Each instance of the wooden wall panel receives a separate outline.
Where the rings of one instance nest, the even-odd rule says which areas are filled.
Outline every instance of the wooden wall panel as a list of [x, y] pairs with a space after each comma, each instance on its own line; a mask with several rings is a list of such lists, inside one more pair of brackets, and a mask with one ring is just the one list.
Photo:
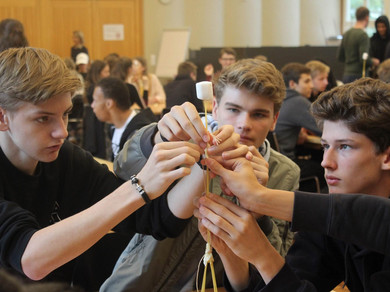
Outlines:
[[[93, 48], [97, 56], [105, 56], [110, 53], [115, 52], [121, 55], [132, 57], [144, 54], [143, 53], [143, 32], [142, 1], [134, 0], [123, 0], [117, 1], [109, 0], [93, 1], [93, 13], [94, 17], [93, 28], [93, 37], [94, 41]], [[103, 41], [103, 24], [124, 24], [124, 41]]]
[[40, 5], [40, 0], [2, 0], [0, 3], [0, 19], [11, 18], [17, 19], [23, 23], [27, 37], [31, 46], [42, 46], [41, 37], [40, 20], [41, 16]]
[[72, 32], [75, 30], [79, 30], [83, 31], [85, 38], [85, 44], [88, 50], [93, 42], [92, 29], [93, 24], [92, 13], [92, 1], [68, 0], [46, 0], [46, 5], [44, 5], [43, 9], [46, 20], [45, 26], [43, 27], [44, 33], [44, 43], [50, 48], [52, 52], [64, 57], [70, 57], [70, 49], [73, 44], [72, 37]]
[[[70, 48], [73, 44], [72, 39], [72, 32], [75, 30], [83, 30], [85, 37], [85, 44], [90, 51], [91, 59], [101, 59], [111, 52], [115, 52], [121, 55], [133, 57], [139, 55], [143, 55], [143, 11], [142, 0], [0, 0], [0, 19], [9, 18], [15, 18], [21, 21], [24, 25], [27, 36], [31, 46], [44, 47], [62, 57], [66, 57], [70, 56]], [[103, 24], [124, 24], [124, 41], [103, 41]]]

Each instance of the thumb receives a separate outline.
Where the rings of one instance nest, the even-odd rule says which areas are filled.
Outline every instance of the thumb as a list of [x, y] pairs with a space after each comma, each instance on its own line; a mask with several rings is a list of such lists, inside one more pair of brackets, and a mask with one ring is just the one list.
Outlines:
[[214, 159], [210, 158], [206, 158], [205, 161], [205, 162], [207, 166], [213, 173], [222, 177], [223, 178], [228, 175], [229, 171], [230, 170], [225, 169], [221, 164]]

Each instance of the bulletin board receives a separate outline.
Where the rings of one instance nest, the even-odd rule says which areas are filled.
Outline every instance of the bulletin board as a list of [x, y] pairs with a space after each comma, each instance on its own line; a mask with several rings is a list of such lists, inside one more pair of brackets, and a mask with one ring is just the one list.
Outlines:
[[186, 60], [188, 50], [190, 35], [190, 31], [189, 27], [184, 29], [166, 29], [163, 31], [161, 43], [157, 59], [156, 72], [155, 72], [158, 77], [166, 78], [170, 78], [174, 77], [177, 73], [177, 68], [180, 63]]

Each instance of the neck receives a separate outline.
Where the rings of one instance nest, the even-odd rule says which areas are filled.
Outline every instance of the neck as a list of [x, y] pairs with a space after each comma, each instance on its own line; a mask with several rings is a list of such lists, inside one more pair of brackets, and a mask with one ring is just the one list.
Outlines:
[[0, 132], [0, 147], [7, 158], [16, 168], [25, 173], [29, 175], [33, 175], [37, 166], [38, 161], [34, 159], [29, 156], [23, 151], [18, 147], [15, 144], [11, 138], [9, 132]]
[[132, 111], [130, 108], [129, 110], [123, 111], [116, 110], [112, 115], [112, 121], [111, 121], [115, 128], [118, 128], [116, 129], [123, 127], [129, 117], [132, 113]]
[[366, 22], [364, 21], [357, 21], [354, 26], [354, 28], [361, 29], [365, 30], [364, 29], [366, 28]]

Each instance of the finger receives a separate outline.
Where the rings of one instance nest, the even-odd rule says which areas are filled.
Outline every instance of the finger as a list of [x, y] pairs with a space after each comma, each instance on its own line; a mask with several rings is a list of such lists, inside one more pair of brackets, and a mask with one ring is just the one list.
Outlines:
[[219, 163], [215, 160], [211, 158], [205, 158], [204, 161], [207, 167], [215, 174], [220, 176], [225, 179], [225, 178], [229, 178], [228, 177], [231, 172], [231, 171], [225, 168]]
[[262, 156], [258, 150], [255, 146], [252, 145], [248, 147], [248, 149], [254, 156], [258, 157], [262, 157]]
[[221, 142], [222, 142], [230, 138], [234, 131], [234, 127], [231, 125], [224, 125], [218, 129], [214, 132], [213, 131], [213, 136], [216, 138], [215, 141], [214, 141], [209, 142], [215, 145], [219, 143], [214, 143], [218, 141]]
[[202, 154], [205, 151], [197, 145], [189, 142], [181, 141], [178, 141], [174, 142], [163, 142], [155, 145], [153, 149], [154, 153], [159, 151], [164, 152], [165, 149], [167, 154], [168, 153], [173, 153], [173, 155], [175, 155], [179, 153], [186, 153], [186, 152], [192, 155]]
[[224, 152], [225, 151], [234, 149], [237, 147], [237, 143], [238, 141], [237, 137], [239, 137], [238, 134], [234, 133], [230, 136], [232, 137], [222, 142], [218, 145], [212, 145], [212, 146], [208, 148], [210, 155], [218, 155]]
[[240, 146], [236, 148], [231, 150], [224, 151], [222, 154], [222, 156], [225, 160], [232, 159], [239, 157], [244, 157], [248, 154], [249, 150], [248, 146], [244, 145], [238, 145]]
[[189, 136], [196, 144], [200, 145], [205, 148], [207, 144], [203, 140], [203, 136], [207, 136], [206, 141], [208, 141], [207, 131], [202, 122], [198, 113], [193, 105], [189, 103], [186, 103], [181, 106], [172, 107], [171, 112], [173, 117], [179, 124], [181, 130], [185, 132], [185, 134]]
[[169, 114], [164, 115], [162, 119], [160, 120], [158, 124], [158, 128], [162, 136], [169, 140], [170, 141], [187, 141], [191, 138], [182, 128], [178, 121], [173, 117], [171, 113], [167, 113]]
[[262, 185], [266, 186], [267, 183], [269, 179], [269, 175], [266, 173], [262, 171], [259, 171], [255, 170], [254, 172], [258, 180]]
[[166, 173], [164, 177], [165, 177], [165, 182], [169, 182], [169, 185], [174, 182], [174, 181], [190, 174], [191, 172], [190, 168], [182, 166], [183, 167], [176, 168]]

